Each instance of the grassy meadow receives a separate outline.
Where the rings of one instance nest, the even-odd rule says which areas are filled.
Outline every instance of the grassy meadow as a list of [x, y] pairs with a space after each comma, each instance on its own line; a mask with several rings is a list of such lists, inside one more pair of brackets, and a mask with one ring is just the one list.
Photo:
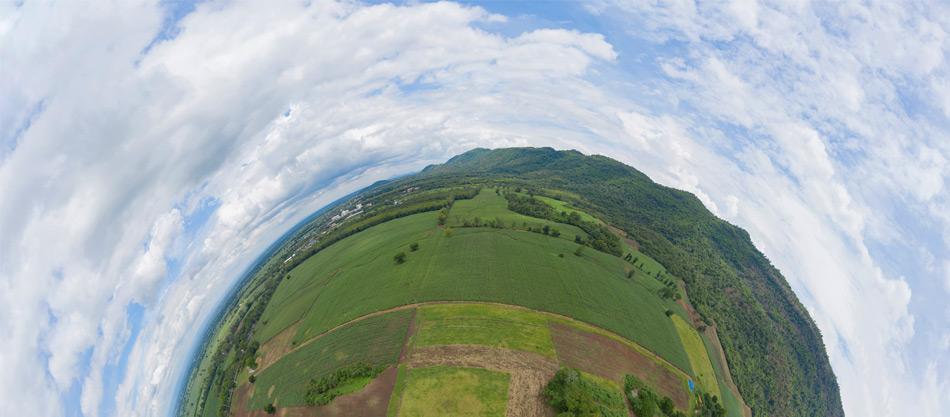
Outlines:
[[510, 211], [507, 207], [507, 200], [490, 188], [484, 188], [474, 199], [459, 201], [454, 204], [449, 214], [447, 224], [451, 227], [462, 227], [466, 221], [473, 221], [476, 217], [483, 222], [491, 220], [500, 220], [507, 227], [514, 225], [515, 228], [522, 229], [529, 227], [539, 228], [546, 225], [561, 232], [559, 238], [572, 241], [578, 236], [585, 238], [589, 235], [576, 226], [528, 216]]
[[406, 377], [405, 388], [402, 393], [398, 414], [399, 417], [431, 417], [454, 416], [479, 417], [503, 417], [506, 409], [510, 374], [474, 368], [461, 368], [437, 366], [433, 367], [409, 369]]
[[538, 353], [553, 358], [555, 353], [546, 316], [541, 313], [510, 307], [485, 304], [438, 304], [419, 307], [417, 317], [418, 326], [413, 340], [414, 346], [427, 346], [461, 344], [490, 346]]
[[722, 396], [714, 369], [702, 339], [695, 329], [680, 316], [673, 314], [671, 318], [679, 334], [690, 361], [693, 370], [700, 386], [704, 390], [719, 397]]

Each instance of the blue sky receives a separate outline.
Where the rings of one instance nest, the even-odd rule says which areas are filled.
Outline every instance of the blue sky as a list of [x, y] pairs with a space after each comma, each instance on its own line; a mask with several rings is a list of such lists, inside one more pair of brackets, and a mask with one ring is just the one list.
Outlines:
[[257, 255], [295, 223], [327, 203], [375, 181], [413, 171], [474, 147], [549, 146], [607, 155], [633, 165], [661, 183], [693, 192], [717, 215], [748, 230], [755, 243], [784, 274], [821, 329], [849, 416], [938, 415], [950, 405], [950, 192], [950, 78], [947, 61], [950, 8], [939, 2], [879, 2], [793, 3], [750, 0], [698, 4], [688, 1], [658, 3], [630, 1], [554, 2], [373, 3], [208, 1], [101, 5], [81, 3], [5, 3], [0, 6], [0, 207], [0, 329], [8, 340], [0, 361], [7, 384], [0, 385], [0, 414], [55, 416], [167, 416], [202, 331], [224, 294]]

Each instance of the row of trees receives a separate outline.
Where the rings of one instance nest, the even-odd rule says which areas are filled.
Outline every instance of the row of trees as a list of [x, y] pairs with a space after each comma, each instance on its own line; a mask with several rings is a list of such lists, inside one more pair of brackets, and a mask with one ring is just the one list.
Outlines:
[[588, 237], [575, 236], [575, 242], [589, 246], [596, 250], [611, 254], [619, 257], [622, 253], [620, 239], [603, 224], [583, 220], [579, 213], [575, 211], [568, 212], [564, 211], [558, 212], [549, 205], [531, 196], [526, 196], [507, 191], [504, 195], [508, 203], [508, 209], [517, 213], [529, 216], [573, 225], [587, 232]]

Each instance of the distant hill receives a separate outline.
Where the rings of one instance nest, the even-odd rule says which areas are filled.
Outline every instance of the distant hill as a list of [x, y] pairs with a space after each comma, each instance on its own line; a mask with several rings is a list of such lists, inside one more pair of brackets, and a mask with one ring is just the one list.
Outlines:
[[844, 416], [838, 387], [818, 329], [781, 274], [753, 244], [746, 231], [716, 217], [692, 194], [657, 184], [640, 171], [604, 156], [587, 156], [575, 151], [559, 151], [549, 148], [511, 148], [498, 150], [476, 149], [457, 156], [442, 164], [427, 167], [419, 176], [505, 177], [521, 179], [544, 186], [576, 193], [592, 204], [590, 210], [600, 214], [609, 222], [627, 231], [645, 253], [656, 259], [685, 281], [690, 299], [702, 316], [716, 325], [731, 369], [741, 393], [756, 415], [783, 416]]
[[202, 346], [180, 400], [179, 415], [189, 417], [333, 415], [388, 416], [628, 417], [632, 411], [639, 417], [843, 416], [838, 390], [818, 330], [781, 275], [753, 245], [745, 231], [715, 217], [691, 194], [656, 184], [640, 171], [608, 158], [546, 148], [475, 149], [413, 175], [378, 182], [319, 211], [275, 243], [230, 297]]

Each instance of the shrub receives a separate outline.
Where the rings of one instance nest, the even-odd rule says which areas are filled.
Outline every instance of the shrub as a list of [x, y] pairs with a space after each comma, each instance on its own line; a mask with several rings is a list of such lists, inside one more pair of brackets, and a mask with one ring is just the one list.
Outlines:
[[419, 244], [415, 242], [411, 244], [410, 245], [410, 250], [414, 252], [415, 250], [416, 252], [419, 248]]
[[351, 380], [358, 378], [367, 377], [372, 378], [381, 373], [385, 366], [373, 366], [363, 363], [359, 363], [340, 369], [319, 379], [311, 379], [305, 398], [308, 405], [312, 406], [317, 405], [325, 405], [329, 403], [340, 394], [334, 389], [345, 384]]
[[406, 260], [406, 255], [404, 252], [400, 252], [395, 255], [393, 259], [396, 264], [403, 264]]
[[584, 246], [578, 246], [576, 250], [574, 251], [574, 255], [579, 256], [580, 256], [583, 254]]
[[706, 393], [702, 393], [701, 397], [702, 401], [699, 409], [697, 415], [701, 417], [725, 417], [725, 412], [723, 405], [719, 404], [717, 396]]
[[552, 407], [558, 412], [557, 417], [595, 417], [599, 415], [597, 405], [592, 394], [585, 388], [578, 371], [568, 368], [561, 368], [549, 382], [545, 388], [544, 393]]
[[264, 411], [269, 414], [273, 414], [276, 412], [276, 408], [271, 402], [264, 407]]
[[630, 375], [626, 375], [624, 382], [625, 393], [635, 414], [639, 417], [654, 417], [657, 412], [657, 395], [640, 380]]

